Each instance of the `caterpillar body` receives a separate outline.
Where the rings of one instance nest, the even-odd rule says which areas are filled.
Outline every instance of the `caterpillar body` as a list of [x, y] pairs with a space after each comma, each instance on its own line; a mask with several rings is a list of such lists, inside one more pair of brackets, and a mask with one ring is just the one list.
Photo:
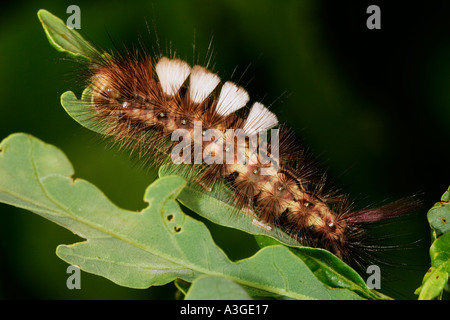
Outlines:
[[[416, 207], [418, 203], [409, 198], [397, 201], [381, 207], [354, 211], [348, 197], [328, 187], [325, 174], [320, 173], [300, 145], [293, 132], [284, 125], [279, 124], [276, 115], [260, 102], [250, 102], [250, 96], [244, 88], [230, 81], [222, 82], [217, 74], [200, 65], [191, 66], [185, 61], [172, 57], [161, 56], [156, 58], [137, 52], [112, 53], [93, 50], [88, 66], [88, 93], [84, 97], [85, 113], [101, 132], [143, 159], [150, 159], [155, 166], [168, 164], [208, 192], [216, 184], [226, 185], [235, 193], [230, 201], [236, 208], [250, 211], [264, 224], [280, 227], [297, 240], [307, 246], [324, 248], [351, 265], [358, 264], [360, 256], [371, 247], [365, 231], [365, 225], [402, 215]], [[266, 137], [270, 129], [270, 142]]]

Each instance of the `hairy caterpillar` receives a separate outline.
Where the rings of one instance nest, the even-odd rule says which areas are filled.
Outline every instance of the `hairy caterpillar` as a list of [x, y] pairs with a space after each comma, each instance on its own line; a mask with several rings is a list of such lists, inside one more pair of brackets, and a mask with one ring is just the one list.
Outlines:
[[[245, 209], [256, 215], [263, 223], [276, 225], [287, 231], [294, 238], [308, 246], [327, 249], [346, 262], [353, 263], [371, 245], [366, 243], [365, 225], [401, 215], [415, 207], [417, 202], [406, 199], [377, 208], [354, 211], [347, 197], [329, 189], [325, 180], [325, 175], [319, 172], [305, 154], [291, 131], [279, 125], [276, 115], [259, 102], [250, 102], [250, 96], [243, 88], [229, 81], [222, 82], [218, 75], [199, 65], [192, 66], [178, 58], [161, 56], [157, 58], [136, 52], [110, 53], [93, 50], [90, 54], [90, 62], [88, 66], [88, 92], [84, 97], [85, 113], [98, 128], [118, 144], [129, 149], [143, 159], [149, 159], [156, 165], [168, 164], [208, 191], [216, 184], [225, 184], [233, 190], [235, 196], [230, 200], [237, 209]], [[266, 138], [267, 131], [278, 127], [277, 131], [271, 131], [270, 142]]]

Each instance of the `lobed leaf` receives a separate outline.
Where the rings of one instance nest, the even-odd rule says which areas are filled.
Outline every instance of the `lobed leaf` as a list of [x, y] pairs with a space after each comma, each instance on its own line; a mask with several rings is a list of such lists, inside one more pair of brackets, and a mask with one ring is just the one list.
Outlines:
[[75, 244], [58, 246], [57, 255], [70, 264], [79, 265], [81, 269], [107, 278], [120, 285], [135, 288], [144, 288], [154, 285], [161, 285], [179, 279], [193, 283], [200, 275], [217, 276], [231, 280], [241, 285], [254, 288], [273, 296], [283, 296], [296, 299], [360, 299], [356, 293], [346, 289], [331, 289], [318, 280], [305, 263], [288, 249], [281, 245], [265, 247], [249, 258], [233, 263], [214, 242], [206, 226], [183, 213], [175, 199], [186, 185], [186, 181], [178, 176], [166, 176], [157, 180], [146, 189], [144, 199], [148, 206], [140, 212], [133, 212], [119, 208], [109, 201], [103, 193], [93, 185], [82, 179], [71, 179], [74, 172], [70, 163], [60, 150], [29, 135], [18, 133], [7, 137], [0, 145], [0, 201], [15, 206], [29, 210], [70, 230], [86, 240]]

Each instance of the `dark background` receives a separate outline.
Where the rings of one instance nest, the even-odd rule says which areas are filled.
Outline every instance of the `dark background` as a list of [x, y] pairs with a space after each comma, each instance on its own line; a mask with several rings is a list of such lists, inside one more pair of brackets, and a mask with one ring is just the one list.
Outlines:
[[[0, 5], [0, 139], [14, 132], [27, 132], [60, 148], [73, 163], [77, 176], [94, 183], [116, 204], [126, 209], [137, 210], [144, 208], [142, 198], [145, 188], [155, 177], [155, 173], [133, 165], [128, 156], [108, 147], [93, 134], [75, 123], [60, 106], [59, 97], [64, 91], [73, 90], [79, 95], [82, 88], [74, 84], [75, 66], [49, 45], [36, 14], [43, 7], [66, 21], [66, 6], [75, 4], [81, 7], [81, 34], [86, 38], [107, 48], [113, 47], [111, 39], [118, 43], [136, 44], [140, 34], [151, 46], [156, 44], [155, 28], [164, 52], [171, 48], [184, 60], [201, 63], [212, 53], [215, 69], [223, 80], [231, 79], [245, 86], [252, 97], [269, 105], [282, 121], [293, 127], [308, 147], [328, 170], [330, 178], [362, 206], [420, 193], [425, 207], [409, 220], [390, 226], [382, 232], [392, 235], [406, 231], [409, 241], [423, 239], [416, 248], [395, 255], [407, 254], [408, 266], [395, 265], [389, 269], [390, 280], [382, 283], [382, 290], [399, 299], [415, 299], [413, 292], [420, 284], [428, 266], [429, 231], [425, 212], [438, 200], [449, 185], [450, 92], [450, 21], [447, 16], [450, 6], [444, 1], [419, 2], [313, 1], [274, 0], [242, 1], [88, 1], [42, 1], [18, 1]], [[67, 290], [66, 264], [55, 255], [55, 246], [81, 240], [68, 231], [29, 212], [0, 204], [0, 299], [158, 299], [175, 297], [175, 288], [172, 284], [143, 290], [122, 288], [105, 279], [82, 272], [82, 290]], [[249, 256], [256, 248], [253, 239], [238, 232], [211, 226], [213, 236], [233, 260]], [[381, 30], [368, 30], [366, 9], [372, 3], [381, 7]], [[207, 51], [211, 38], [213, 51]], [[192, 55], [194, 42], [196, 58]]]

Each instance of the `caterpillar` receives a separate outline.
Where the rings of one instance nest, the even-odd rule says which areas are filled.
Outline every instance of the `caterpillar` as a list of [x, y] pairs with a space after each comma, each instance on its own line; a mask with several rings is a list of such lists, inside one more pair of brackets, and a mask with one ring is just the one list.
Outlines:
[[192, 65], [174, 56], [161, 56], [153, 57], [145, 52], [127, 49], [121, 52], [112, 52], [92, 50], [86, 70], [86, 84], [89, 89], [83, 97], [84, 113], [95, 126], [115, 143], [155, 166], [167, 165], [188, 178], [190, 182], [209, 192], [217, 185], [223, 185], [232, 190], [233, 196], [229, 200], [238, 211], [247, 211], [254, 215], [265, 225], [276, 225], [304, 245], [326, 249], [347, 263], [357, 264], [366, 251], [377, 247], [372, 245], [366, 231], [368, 225], [402, 215], [417, 207], [417, 201], [411, 198], [402, 199], [380, 207], [354, 210], [348, 195], [342, 194], [329, 186], [326, 177], [302, 147], [294, 132], [285, 125], [279, 123], [277, 116], [261, 102], [251, 100], [249, 93], [242, 87], [232, 81], [224, 81], [215, 73], [200, 65]]

